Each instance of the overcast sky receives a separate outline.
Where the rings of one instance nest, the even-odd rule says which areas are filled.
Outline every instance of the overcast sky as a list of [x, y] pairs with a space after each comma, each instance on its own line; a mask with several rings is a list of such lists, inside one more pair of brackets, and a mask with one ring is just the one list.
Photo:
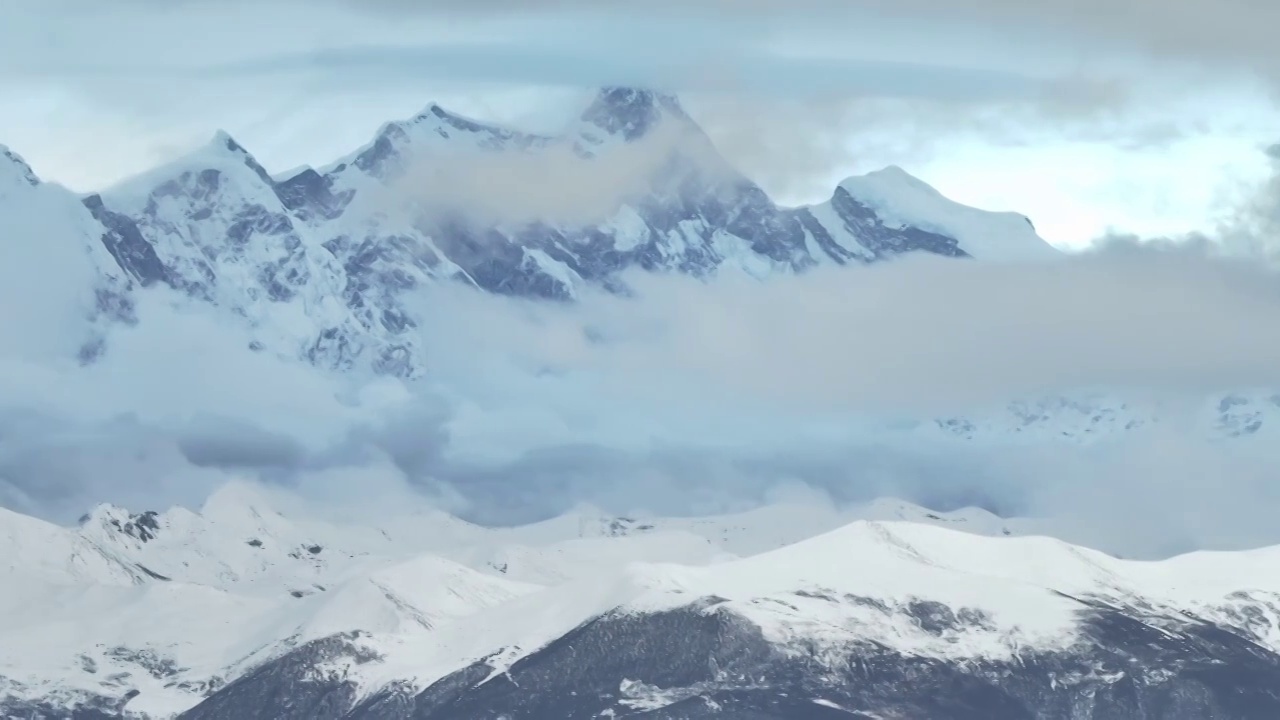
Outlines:
[[[677, 277], [636, 279], [637, 297], [539, 309], [448, 285], [423, 291], [420, 333], [432, 370], [423, 384], [329, 373], [251, 350], [246, 329], [207, 308], [171, 303], [162, 290], [137, 295], [140, 323], [114, 329], [104, 359], [88, 367], [55, 362], [79, 347], [87, 262], [81, 247], [32, 241], [77, 236], [12, 216], [0, 233], [14, 261], [0, 266], [0, 328], [0, 504], [69, 521], [102, 498], [139, 508], [197, 500], [232, 474], [305, 484], [317, 473], [341, 473], [364, 496], [376, 496], [374, 468], [419, 491], [443, 486], [508, 520], [558, 512], [584, 498], [624, 511], [709, 512], [763, 499], [793, 482], [848, 500], [893, 493], [925, 504], [981, 501], [1003, 511], [1073, 517], [1151, 551], [1278, 542], [1274, 473], [1280, 448], [1272, 420], [1254, 441], [1219, 442], [1177, 423], [1218, 406], [1207, 394], [1280, 385], [1280, 282], [1267, 264], [1223, 257], [1212, 243], [1149, 241], [1197, 229], [1239, 248], [1277, 253], [1280, 153], [1264, 151], [1280, 139], [1280, 56], [1273, 51], [1280, 6], [1275, 0], [564, 0], [0, 0], [0, 140], [24, 155], [44, 177], [91, 191], [194, 148], [225, 128], [272, 170], [325, 163], [367, 142], [382, 122], [412, 116], [432, 101], [465, 114], [547, 131], [564, 124], [601, 84], [639, 83], [677, 92], [723, 153], [784, 202], [823, 200], [839, 178], [897, 163], [964, 203], [1026, 213], [1050, 242], [1081, 248], [1108, 231], [1142, 235], [1141, 245], [1114, 239], [1048, 265], [959, 265], [928, 257], [868, 268], [855, 284], [835, 270], [749, 283], [726, 272], [710, 284]], [[1176, 420], [1090, 450], [1023, 441], [967, 445], [900, 434], [897, 424], [1082, 388], [1110, 393]]]
[[1277, 74], [1264, 28], [1278, 11], [1260, 0], [1177, 1], [1127, 0], [1122, 6], [1099, 0], [984, 0], [956, 5], [933, 0], [888, 3], [869, 0], [707, 0], [679, 3], [652, 0], [640, 14], [635, 3], [568, 1], [519, 2], [291, 0], [161, 2], [157, 0], [0, 0], [0, 140], [26, 157], [41, 175], [80, 190], [96, 189], [203, 143], [217, 128], [227, 129], [273, 171], [326, 162], [364, 143], [382, 122], [412, 115], [432, 100], [463, 113], [546, 130], [583, 104], [586, 88], [608, 83], [641, 83], [678, 91], [724, 152], [784, 202], [821, 201], [838, 179], [895, 162], [965, 203], [1028, 214], [1050, 242], [1077, 247], [1110, 230], [1156, 236], [1212, 227], [1226, 207], [1269, 172], [1264, 154], [1279, 116], [1268, 91]]

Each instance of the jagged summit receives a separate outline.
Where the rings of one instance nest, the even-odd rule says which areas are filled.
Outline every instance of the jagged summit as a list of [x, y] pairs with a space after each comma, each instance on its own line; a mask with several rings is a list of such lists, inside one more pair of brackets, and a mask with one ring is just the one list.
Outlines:
[[254, 175], [255, 181], [270, 185], [274, 182], [265, 169], [249, 151], [225, 130], [217, 130], [208, 141], [187, 153], [157, 167], [125, 179], [98, 193], [109, 207], [115, 205], [117, 209], [135, 208], [128, 211], [135, 214], [153, 193], [172, 194], [179, 191], [172, 185], [176, 182], [195, 183], [210, 189], [224, 182], [223, 178], [243, 174], [246, 168]]
[[273, 183], [272, 179], [265, 169], [250, 152], [230, 135], [227, 131], [218, 129], [205, 150], [217, 156], [221, 156], [244, 165], [251, 169], [262, 181], [268, 184]]
[[641, 137], [667, 116], [689, 120], [675, 95], [645, 89], [626, 87], [604, 87], [580, 117], [582, 121], [599, 128], [612, 135], [619, 135], [626, 140], [630, 141]]
[[248, 347], [331, 369], [369, 371], [416, 379], [427, 372], [411, 293], [426, 283], [460, 281], [490, 293], [571, 301], [589, 286], [624, 292], [623, 275], [636, 270], [711, 278], [723, 269], [760, 278], [827, 265], [861, 265], [915, 252], [993, 260], [1028, 252], [1022, 245], [1046, 247], [1022, 216], [985, 213], [956, 204], [896, 167], [844, 183], [829, 202], [810, 207], [782, 207], [722, 156], [673, 95], [650, 89], [616, 86], [602, 88], [560, 135], [536, 135], [456, 114], [433, 102], [412, 118], [385, 123], [369, 143], [327, 166], [300, 168], [273, 178], [241, 143], [222, 130], [186, 155], [82, 200], [101, 227], [96, 230], [116, 263], [143, 287], [163, 285], [216, 308], [251, 335]]
[[214, 133], [209, 143], [210, 146], [217, 149], [225, 149], [234, 153], [248, 155], [248, 153], [226, 130], [218, 129]]

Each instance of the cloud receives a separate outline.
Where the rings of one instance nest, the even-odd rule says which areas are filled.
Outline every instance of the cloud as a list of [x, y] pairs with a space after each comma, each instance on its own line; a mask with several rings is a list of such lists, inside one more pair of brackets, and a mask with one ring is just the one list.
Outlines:
[[[888, 4], [866, 0], [703, 0], [692, 2], [654, 0], [646, 5], [650, 12], [708, 16], [729, 21], [749, 17], [798, 22], [800, 17], [820, 17], [827, 22], [857, 18], [885, 17], [930, 18], [952, 23], [969, 23], [1000, 27], [1023, 24], [1101, 38], [1112, 38], [1148, 50], [1180, 55], [1195, 53], [1220, 57], [1267, 57], [1271, 39], [1267, 29], [1280, 19], [1280, 10], [1265, 0], [1133, 0], [1121, 6], [1102, 0], [980, 0], [959, 5], [941, 0], [905, 0]], [[544, 0], [534, 3], [505, 0], [462, 2], [455, 0], [376, 0], [358, 3], [360, 7], [392, 13], [450, 13], [477, 16], [512, 13], [583, 11], [622, 12], [632, 6], [619, 0]]]
[[[1280, 8], [1265, 0], [1134, 0], [1119, 4], [1103, 0], [981, 0], [959, 4], [942, 0], [906, 0], [889, 4], [872, 0], [701, 0], [694, 2], [652, 1], [646, 4], [647, 15], [668, 22], [701, 20], [735, 28], [765, 22], [779, 31], [803, 31], [810, 36], [866, 39], [861, 27], [898, 28], [908, 24], [918, 35], [929, 32], [921, 26], [945, 28], [955, 34], [984, 34], [994, 44], [1020, 48], [1024, 56], [1040, 54], [1027, 51], [1026, 38], [1034, 38], [1041, 53], [1046, 45], [1075, 50], [1064, 54], [1061, 61], [1096, 70], [1118, 58], [1146, 57], [1226, 69], [1245, 69], [1280, 82], [1280, 61], [1275, 58], [1271, 28], [1280, 23]], [[473, 19], [514, 14], [521, 16], [591, 14], [608, 16], [628, 13], [633, 6], [619, 1], [549, 0], [533, 3], [498, 0], [471, 3], [452, 0], [377, 0], [357, 6], [391, 16], [442, 14]], [[1080, 50], [1092, 51], [1093, 59]]]
[[699, 177], [709, 194], [741, 178], [717, 156], [706, 136], [677, 109], [659, 118], [641, 137], [632, 142], [592, 144], [575, 135], [554, 137], [526, 137], [511, 144], [527, 142], [529, 146], [497, 151], [463, 142], [453, 144], [422, 142], [405, 147], [404, 172], [362, 201], [374, 203], [380, 213], [404, 206], [427, 209], [429, 217], [446, 217], [461, 212], [464, 218], [480, 227], [522, 227], [539, 222], [564, 227], [585, 227], [610, 222], [624, 204], [634, 204], [651, 195], [672, 191], [663, 185], [673, 163], [687, 163], [699, 168]]
[[[1268, 331], [1280, 315], [1280, 286], [1273, 271], [1202, 246], [1113, 244], [1037, 266], [920, 259], [763, 282], [725, 276], [707, 284], [670, 278], [633, 278], [635, 298], [595, 298], [575, 306], [518, 302], [447, 285], [427, 290], [418, 314], [433, 373], [420, 383], [325, 373], [249, 351], [245, 339], [213, 318], [173, 309], [162, 295], [139, 303], [140, 324], [112, 336], [104, 366], [33, 371], [21, 357], [4, 356], [5, 376], [17, 379], [0, 391], [0, 502], [68, 522], [98, 501], [111, 500], [140, 509], [197, 503], [213, 486], [237, 478], [257, 479], [342, 513], [379, 513], [420, 498], [478, 521], [505, 522], [536, 520], [588, 501], [616, 512], [696, 513], [742, 509], [797, 491], [849, 504], [890, 494], [942, 509], [973, 504], [1011, 515], [1045, 515], [1058, 535], [1134, 555], [1156, 555], [1200, 546], [1229, 547], [1280, 541], [1260, 502], [1277, 450], [1270, 424], [1253, 440], [1216, 441], [1200, 423], [1214, 392], [1280, 385], [1280, 335]], [[997, 418], [1007, 399], [1068, 391], [1110, 394], [1162, 415], [1164, 422], [1091, 447], [1041, 438], [963, 441], [929, 428], [938, 413]]]
[[605, 341], [564, 329], [506, 327], [497, 313], [483, 324], [488, 331], [502, 326], [502, 335], [521, 337], [531, 360], [558, 370], [616, 371], [623, 376], [657, 383], [672, 377], [810, 409], [927, 412], [1084, 387], [1146, 388], [1158, 392], [1206, 392], [1218, 387], [1280, 385], [1280, 334], [1257, 331], [1280, 314], [1280, 277], [1248, 261], [1212, 257], [1213, 249], [1193, 246], [1145, 247], [1118, 243], [1093, 252], [1037, 264], [956, 263], [931, 257], [906, 258], [851, 274], [838, 267], [760, 282], [747, 278], [724, 277], [711, 284], [675, 277], [642, 277], [633, 281], [642, 301], [592, 297], [581, 309], [547, 310], [543, 322], [604, 329]]
[[1212, 234], [1215, 240], [1232, 252], [1240, 255], [1256, 257], [1274, 264], [1280, 264], [1280, 154], [1275, 144], [1264, 149], [1270, 171], [1264, 181], [1253, 186], [1245, 186], [1240, 192], [1240, 196], [1228, 203]]
[[[420, 496], [476, 519], [514, 522], [553, 514], [585, 499], [613, 509], [677, 513], [742, 508], [798, 488], [843, 503], [894, 494], [941, 508], [977, 503], [1005, 513], [1049, 513], [1071, 538], [1150, 555], [1198, 546], [1276, 542], [1265, 481], [1280, 443], [1206, 443], [1198, 427], [1154, 429], [1087, 450], [1046, 441], [982, 445], [915, 433], [912, 421], [939, 414], [995, 412], [1008, 399], [1082, 388], [1169, 406], [1174, 418], [1212, 391], [1278, 385], [1280, 285], [1270, 269], [1202, 245], [1111, 244], [1055, 264], [994, 266], [916, 258], [864, 270], [827, 271], [762, 283], [727, 276], [708, 284], [677, 278], [633, 278], [636, 299], [594, 298], [578, 307], [520, 304], [445, 286], [423, 295], [421, 331], [433, 372], [423, 384], [336, 376], [248, 351], [246, 338], [212, 317], [144, 293], [138, 327], [115, 330], [102, 365], [85, 369], [40, 362], [17, 351], [45, 337], [40, 319], [0, 324], [0, 501], [68, 522], [94, 502], [110, 499], [138, 508], [197, 503], [215, 484], [243, 476], [290, 488], [335, 508], [366, 500], [369, 511]], [[1071, 132], [1157, 143], [1187, 131], [1185, 108], [1133, 115], [1131, 78], [1068, 62], [1071, 54], [1136, 33], [1146, 54], [1245, 65], [1255, 32], [1225, 50], [1216, 39], [1193, 38], [1182, 56], [1176, 43], [1200, 11], [1156, 12], [1142, 29], [1123, 7], [1109, 28], [1087, 3], [1008, 7], [995, 1], [957, 7], [906, 0], [909, 7], [938, 13], [930, 29], [852, 30], [829, 16], [771, 3], [654, 6], [690, 18], [687, 24], [640, 23], [595, 4], [559, 3], [552, 15], [499, 18], [504, 2], [433, 5], [470, 14], [449, 39], [438, 24], [387, 2], [381, 16], [336, 3], [316, 5], [191, 3], [106, 12], [86, 3], [4, 5], [0, 69], [7, 82], [60, 88], [41, 118], [73, 103], [93, 127], [154, 130], [169, 145], [228, 121], [292, 128], [297, 105], [323, 98], [411, 96], [410, 106], [477, 80], [578, 85], [624, 78], [692, 89], [687, 105], [725, 154], [789, 192], [803, 195], [864, 160], [870, 145], [895, 142], [923, 155], [970, 132], [1018, 142]], [[604, 177], [566, 153], [551, 153], [510, 168], [482, 165], [455, 187], [433, 174], [420, 179], [432, 192], [473, 196], [476, 184], [550, 179], [522, 198], [500, 183], [484, 213], [550, 211], [564, 219], [596, 216], [660, 155], [613, 158]], [[1266, 189], [1223, 220], [1222, 236], [1255, 257], [1271, 245], [1274, 191]], [[982, 31], [964, 34], [948, 21], [988, 24], [1006, 50], [981, 55]], [[1014, 68], [1007, 51], [1032, 36], [1050, 49]], [[1053, 22], [1072, 32], [1009, 34]], [[795, 37], [818, 24], [828, 26], [804, 48]], [[1236, 21], [1231, 4], [1205, 28]], [[6, 297], [23, 306], [20, 272]], [[43, 43], [41, 28], [61, 27], [56, 43]], [[834, 45], [866, 49], [865, 57], [834, 52]], [[1142, 60], [1120, 68], [1141, 76]], [[51, 341], [42, 355], [67, 349]]]
[[381, 122], [413, 114], [432, 98], [458, 112], [519, 123], [559, 101], [561, 118], [572, 113], [573, 99], [534, 99], [514, 88], [580, 88], [611, 84], [649, 85], [681, 92], [690, 111], [732, 163], [786, 203], [820, 201], [840, 178], [891, 163], [919, 167], [961, 145], [1043, 144], [1084, 139], [1135, 149], [1127, 157], [1192, 136], [1236, 131], [1225, 124], [1249, 87], [1218, 97], [1215, 88], [1234, 84], [1223, 77], [1191, 77], [1167, 63], [1154, 66], [1129, 52], [1095, 52], [1092, 35], [1044, 30], [1012, 32], [981, 5], [968, 15], [953, 9], [910, 18], [876, 2], [650, 2], [643, 18], [618, 2], [374, 2], [163, 3], [129, 0], [107, 5], [79, 0], [35, 4], [1, 0], [7, 22], [0, 30], [0, 85], [5, 88], [0, 138], [26, 151], [45, 174], [88, 192], [201, 144], [216, 127], [227, 129], [273, 170], [327, 162], [364, 143]]
[[1219, 67], [1246, 68], [1280, 82], [1280, 65], [1271, 49], [1273, 39], [1267, 28], [1280, 21], [1280, 8], [1263, 0], [1176, 0], [1169, 2], [1154, 0], [1134, 0], [1120, 5], [1102, 0], [1043, 0], [1029, 4], [1012, 0], [982, 0], [961, 6], [936, 0], [907, 0], [896, 4], [893, 11], [904, 15], [933, 14], [941, 21], [963, 21], [987, 23], [1000, 27], [1022, 27], [1028, 32], [1040, 30], [1072, 33], [1080, 42], [1109, 43], [1111, 49], [1124, 47], [1140, 53], [1150, 53], [1164, 59], [1179, 59]]
[[[1068, 79], [1025, 58], [985, 57], [974, 61], [974, 42], [937, 25], [884, 25], [875, 14], [854, 16], [862, 28], [856, 51], [850, 52], [847, 31], [824, 15], [788, 13], [778, 18], [657, 6], [652, 18], [638, 19], [629, 10], [580, 4], [470, 7], [453, 3], [383, 3], [384, 12], [371, 12], [363, 2], [167, 3], [162, 13], [149, 1], [102, 4], [71, 0], [38, 5], [8, 0], [5, 28], [0, 29], [0, 78], [70, 88], [96, 105], [138, 115], [227, 115], [238, 106], [264, 102], [274, 109], [282, 96], [346, 93], [355, 87], [422, 93], [422, 88], [483, 83], [590, 86], [642, 83], [685, 92], [710, 91], [808, 99], [883, 97], [925, 98], [946, 103], [1021, 102], [1060, 105], [1065, 96], [1101, 98], [1091, 78]], [[438, 12], [464, 12], [443, 32]], [[205, 89], [174, 98], [173, 86]], [[284, 38], [271, 29], [283, 23], [292, 29]], [[256, 19], [249, 27], [242, 22], [247, 13]]]

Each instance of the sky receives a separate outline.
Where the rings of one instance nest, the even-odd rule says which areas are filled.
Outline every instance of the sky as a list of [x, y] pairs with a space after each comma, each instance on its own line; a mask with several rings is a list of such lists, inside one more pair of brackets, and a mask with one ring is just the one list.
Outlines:
[[[1024, 4], [985, 0], [961, 10], [925, 0], [889, 5], [868, 0], [703, 0], [687, 3], [652, 1], [644, 18], [636, 18], [630, 4], [554, 0], [526, 3], [433, 1], [270, 0], [265, 2], [0, 0], [0, 140], [25, 156], [42, 176], [81, 191], [94, 190], [188, 151], [225, 128], [274, 172], [329, 162], [367, 142], [382, 122], [411, 116], [432, 100], [458, 112], [535, 129], [554, 129], [582, 106], [591, 88], [605, 84], [644, 84], [677, 92], [727, 157], [784, 203], [824, 200], [841, 178], [897, 163], [960, 201], [988, 209], [1022, 211], [1056, 245], [1082, 248], [1103, 234], [1170, 235], [1211, 228], [1271, 169], [1261, 150], [1272, 143], [1278, 114], [1270, 92], [1275, 70], [1251, 19], [1273, 11], [1250, 0], [1233, 0], [1212, 13], [1206, 0], [1184, 0], [1151, 16], [1091, 0], [1045, 0]], [[1239, 39], [1237, 43], [1210, 42], [1198, 32], [1215, 22]]]
[[[1027, 214], [1047, 240], [1079, 250], [1051, 263], [957, 264], [931, 258], [767, 280], [636, 278], [636, 298], [596, 297], [568, 308], [525, 305], [448, 286], [423, 290], [419, 332], [432, 369], [425, 383], [343, 375], [249, 350], [249, 330], [209, 307], [152, 290], [137, 295], [137, 325], [112, 327], [102, 361], [83, 368], [73, 361], [102, 251], [77, 202], [46, 187], [0, 199], [0, 305], [20, 310], [0, 317], [0, 504], [65, 522], [105, 499], [138, 509], [198, 501], [217, 483], [244, 476], [302, 489], [340, 475], [369, 496], [396, 497], [407, 487], [471, 518], [499, 522], [541, 518], [587, 500], [617, 512], [718, 513], [799, 489], [845, 502], [892, 494], [942, 510], [972, 502], [1008, 514], [1054, 514], [1088, 531], [1070, 538], [1139, 556], [1280, 542], [1275, 525], [1278, 403], [1265, 399], [1280, 383], [1280, 286], [1275, 267], [1279, 193], [1273, 93], [1280, 76], [1268, 29], [1280, 25], [1280, 7], [1243, 0], [1039, 1], [896, 0], [892, 5], [836, 0], [654, 0], [638, 20], [631, 2], [175, 0], [0, 0], [0, 137], [47, 177], [84, 192], [177, 156], [225, 128], [273, 171], [330, 161], [365, 143], [383, 121], [412, 116], [431, 101], [467, 114], [549, 132], [566, 123], [600, 84], [645, 84], [678, 93], [719, 150], [777, 197], [795, 203], [824, 199], [842, 177], [897, 163], [964, 203]], [[1007, 401], [1069, 391], [1169, 420], [1091, 448], [1055, 437], [967, 443], [906, 433], [923, 419], [956, 413], [1008, 422]], [[1225, 442], [1207, 423], [1227, 391], [1254, 392], [1272, 414], [1259, 437]]]

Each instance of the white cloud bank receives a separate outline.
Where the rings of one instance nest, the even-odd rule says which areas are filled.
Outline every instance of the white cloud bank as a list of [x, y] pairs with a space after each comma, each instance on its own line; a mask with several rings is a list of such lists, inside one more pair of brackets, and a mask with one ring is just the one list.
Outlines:
[[[1262, 263], [1221, 257], [1204, 245], [1137, 247], [1119, 244], [1049, 265], [996, 267], [914, 259], [860, 272], [827, 272], [762, 284], [730, 277], [705, 285], [682, 279], [637, 278], [638, 299], [597, 298], [578, 308], [520, 305], [450, 287], [424, 297], [422, 331], [432, 364], [431, 383], [407, 388], [394, 381], [331, 375], [249, 352], [246, 339], [206, 313], [173, 313], [159, 297], [141, 305], [139, 327], [114, 331], [103, 364], [84, 369], [7, 351], [0, 355], [0, 503], [67, 520], [94, 502], [110, 499], [140, 508], [195, 501], [230, 473], [252, 475], [345, 503], [357, 484], [366, 496], [397, 497], [409, 487], [476, 518], [516, 519], [556, 512], [582, 499], [620, 510], [707, 511], [755, 503], [782, 488], [804, 485], [843, 501], [888, 493], [938, 505], [979, 502], [1006, 512], [1051, 513], [1102, 543], [1145, 553], [1280, 541], [1272, 519], [1272, 475], [1280, 450], [1273, 436], [1222, 443], [1176, 422], [1086, 450], [1050, 442], [991, 445], [922, 440], [885, 429], [889, 421], [991, 407], [1011, 398], [1077, 388], [1114, 392], [1164, 405], [1175, 418], [1210, 391], [1280, 385], [1280, 280]], [[509, 40], [510, 25], [473, 26], [475, 47], [443, 47], [400, 11], [357, 24], [339, 2], [297, 16], [295, 6], [255, 4], [261, 21], [246, 29], [237, 6], [187, 3], [188, 14], [83, 12], [88, 4], [0, 2], [0, 73], [9, 87], [32, 83], [61, 89], [41, 118], [74, 104], [99, 127], [119, 123], [121, 134], [179, 144], [216, 105], [256, 108], [250, 126], [283, 122], [299, 98], [274, 94], [281, 87], [331, 93], [335, 84], [416, 90], [425, 74], [466, 70], [468, 80], [581, 84], [609, 79], [581, 69], [626, 76], [651, 61], [658, 22], [618, 46], [631, 64], [584, 63], [602, 48], [573, 46], [576, 54]], [[694, 52], [661, 69], [722, 93], [706, 100], [703, 119], [725, 150], [775, 170], [774, 183], [811, 182], [843, 148], [835, 136], [884, 115], [861, 99], [882, 93], [887, 59], [765, 58], [767, 12], [797, 13], [795, 3], [725, 3], [699, 8], [706, 30], [732, 13], [738, 40], [713, 45], [735, 67], [760, 67], [765, 87], [742, 87], [734, 73]], [[1007, 38], [1052, 38], [1062, 53], [1038, 56], [1032, 76], [1071, 80], [1072, 49], [1128, 44], [1138, 54], [1270, 76], [1272, 4], [1227, 3], [1174, 5], [1146, 15], [1091, 2], [954, 4], [907, 0], [897, 6], [931, 14], [939, 23], [914, 44], [971, 52], [978, 42], [947, 44], [945, 19], [999, 28]], [[895, 65], [921, 130], [986, 123], [1014, 103], [1028, 116], [1078, 119], [1105, 138], [1132, 137], [1132, 126], [1108, 116], [1130, 93], [1073, 93], [1064, 104], [1018, 102], [1049, 97], [999, 58], [975, 58], [961, 97], [936, 97], [956, 74]], [[29, 300], [56, 287], [11, 263], [0, 347], [59, 352], [43, 312], [61, 299]], [[1256, 256], [1269, 253], [1275, 193], [1266, 189], [1227, 220], [1222, 235]], [[816, 68], [844, 79], [839, 92], [792, 98], [761, 114], [761, 96]], [[55, 12], [69, 11], [56, 44], [31, 44]], [[1086, 64], [1078, 88], [1107, 90], [1113, 78]], [[96, 133], [81, 132], [76, 163], [100, 142]], [[287, 38], [252, 34], [281, 25], [298, 29]], [[176, 83], [209, 90], [172, 95]], [[602, 31], [594, 42], [605, 47], [619, 37]]]
[[[430, 381], [411, 387], [386, 379], [340, 377], [247, 351], [247, 340], [208, 314], [173, 312], [159, 296], [140, 304], [138, 327], [117, 329], [101, 365], [59, 369], [6, 355], [0, 387], [0, 502], [69, 521], [94, 502], [112, 500], [141, 508], [196, 501], [230, 474], [261, 478], [333, 499], [348, 481], [370, 496], [398, 497], [411, 487], [472, 518], [505, 521], [544, 516], [588, 500], [617, 511], [703, 512], [750, 506], [783, 489], [806, 486], [842, 502], [892, 494], [939, 507], [976, 502], [1003, 512], [1052, 514], [1081, 539], [1135, 554], [1280, 541], [1266, 514], [1268, 480], [1280, 452], [1271, 435], [1225, 442], [1180, 422], [1213, 391], [1280, 384], [1280, 279], [1263, 264], [1220, 257], [1204, 246], [1138, 246], [1120, 243], [1054, 263], [996, 266], [916, 257], [878, 267], [756, 282], [728, 276], [707, 284], [672, 278], [635, 278], [636, 299], [595, 298], [578, 306], [534, 305], [442, 286], [424, 294], [422, 329], [432, 366]], [[1162, 405], [1170, 422], [1086, 449], [1055, 442], [968, 443], [893, 430], [904, 419], [993, 408], [1009, 398], [1084, 387]]]

